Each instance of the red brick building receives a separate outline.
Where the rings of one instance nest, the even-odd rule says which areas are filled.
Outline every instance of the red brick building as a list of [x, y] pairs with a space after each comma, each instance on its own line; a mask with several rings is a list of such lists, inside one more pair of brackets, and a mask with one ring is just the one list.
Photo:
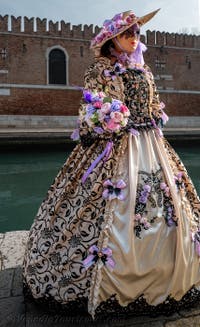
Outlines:
[[[60, 116], [64, 115], [71, 116], [77, 115], [81, 93], [76, 86], [83, 86], [83, 77], [85, 69], [93, 60], [93, 54], [89, 48], [91, 38], [98, 32], [99, 28], [85, 25], [71, 26], [63, 21], [55, 23], [51, 21], [24, 17], [11, 17], [7, 16], [0, 16], [0, 115], [37, 115]], [[146, 35], [141, 37], [149, 49], [145, 54], [146, 63], [152, 68], [160, 94], [161, 99], [166, 103], [166, 110], [168, 114], [175, 116], [200, 116], [200, 36], [164, 33], [147, 31]]]

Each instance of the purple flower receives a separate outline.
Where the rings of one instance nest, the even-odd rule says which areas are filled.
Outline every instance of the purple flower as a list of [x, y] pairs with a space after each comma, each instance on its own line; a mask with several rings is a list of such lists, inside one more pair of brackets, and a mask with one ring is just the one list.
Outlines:
[[173, 211], [172, 207], [168, 207], [167, 209], [168, 213], [171, 213]]
[[104, 130], [100, 127], [94, 127], [94, 131], [98, 134], [103, 134], [104, 132]]
[[83, 91], [84, 100], [89, 103], [93, 102], [92, 101], [92, 95], [90, 91], [86, 90]]
[[121, 103], [121, 101], [117, 100], [113, 100], [111, 106], [111, 111], [120, 111]]
[[147, 201], [147, 197], [142, 195], [142, 196], [139, 197], [139, 202], [145, 204]]
[[169, 227], [174, 225], [175, 223], [173, 219], [171, 218], [167, 220], [167, 224]]
[[143, 196], [147, 197], [148, 196], [148, 192], [144, 190], [141, 192], [141, 196]]
[[110, 19], [106, 19], [103, 23], [103, 27], [105, 27], [110, 26], [108, 25], [112, 22], [111, 21]]
[[147, 184], [143, 186], [143, 190], [144, 190], [149, 193], [151, 190], [151, 186]]
[[86, 110], [87, 114], [92, 115], [94, 112], [95, 114], [96, 109], [94, 108], [92, 104], [88, 104], [90, 105], [87, 105]]
[[141, 203], [145, 204], [147, 201], [147, 199], [149, 195], [150, 189], [151, 191], [151, 186], [147, 184], [146, 183], [143, 187], [143, 188], [140, 194], [139, 201]]
[[106, 77], [110, 77], [110, 71], [106, 69], [104, 70], [104, 74]]

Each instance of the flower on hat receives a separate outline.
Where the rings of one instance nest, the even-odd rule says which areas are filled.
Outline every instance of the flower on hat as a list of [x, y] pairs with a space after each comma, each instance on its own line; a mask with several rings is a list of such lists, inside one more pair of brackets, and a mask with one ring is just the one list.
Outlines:
[[111, 19], [108, 19], [104, 21], [102, 29], [100, 31], [91, 42], [91, 47], [101, 46], [108, 40], [117, 35], [121, 33], [133, 25], [134, 23], [139, 22], [140, 25], [142, 25], [149, 21], [160, 9], [158, 9], [140, 18], [135, 15], [133, 11], [128, 11], [123, 13], [117, 14]]
[[111, 37], [111, 36], [119, 33], [121, 28], [125, 26], [129, 26], [136, 17], [133, 13], [132, 13], [123, 19], [123, 13], [119, 13], [121, 14], [116, 14], [113, 19], [108, 19], [104, 21], [103, 26], [101, 30], [97, 36], [92, 40], [91, 45], [93, 46], [97, 44], [102, 42], [105, 39], [107, 39]]

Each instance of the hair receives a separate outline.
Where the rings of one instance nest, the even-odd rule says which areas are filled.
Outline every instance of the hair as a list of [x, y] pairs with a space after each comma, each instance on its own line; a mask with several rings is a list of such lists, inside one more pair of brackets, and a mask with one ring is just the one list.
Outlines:
[[[115, 46], [111, 38], [110, 40], [106, 41], [103, 45], [100, 50], [100, 55], [105, 57], [109, 57], [111, 55], [110, 48], [116, 49], [115, 48]], [[130, 27], [126, 30], [120, 34], [119, 34], [121, 38], [124, 34], [126, 37], [127, 38], [131, 36], [133, 32], [132, 31], [136, 29], [137, 26], [138, 28], [139, 34], [140, 32], [140, 24], [138, 23], [136, 23]]]
[[110, 48], [112, 48], [110, 47], [115, 48], [115, 46], [111, 38], [110, 40], [106, 41], [101, 48], [100, 53], [101, 56], [108, 57], [111, 55]]

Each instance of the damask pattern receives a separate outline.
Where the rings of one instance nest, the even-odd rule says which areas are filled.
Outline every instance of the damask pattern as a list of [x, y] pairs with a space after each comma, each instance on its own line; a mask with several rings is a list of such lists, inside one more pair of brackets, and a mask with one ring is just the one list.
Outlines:
[[58, 302], [67, 302], [82, 296], [88, 296], [91, 276], [91, 269], [85, 270], [82, 263], [87, 255], [87, 251], [89, 247], [97, 242], [103, 221], [104, 213], [106, 202], [102, 197], [103, 186], [101, 181], [112, 177], [112, 173], [116, 163], [117, 153], [117, 147], [113, 147], [113, 154], [105, 164], [101, 164], [92, 172], [84, 185], [81, 184], [81, 178], [93, 159], [101, 152], [104, 145], [103, 140], [100, 145], [94, 144], [85, 151], [79, 144], [74, 150], [69, 158], [61, 170], [50, 188], [46, 197], [40, 207], [37, 215], [31, 229], [24, 262], [24, 276], [28, 285], [31, 289], [34, 297], [36, 298], [53, 296]]

